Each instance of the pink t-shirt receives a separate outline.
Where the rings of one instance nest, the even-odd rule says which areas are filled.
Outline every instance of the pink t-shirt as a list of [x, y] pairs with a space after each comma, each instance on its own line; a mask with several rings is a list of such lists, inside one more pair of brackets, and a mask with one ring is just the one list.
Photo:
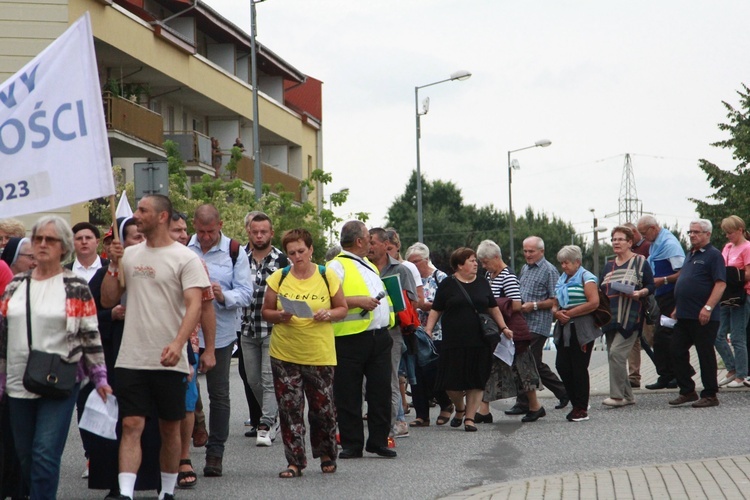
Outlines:
[[13, 279], [14, 275], [12, 271], [8, 265], [5, 261], [0, 261], [0, 296], [4, 291], [9, 282]]
[[[744, 242], [736, 246], [731, 243], [726, 244], [722, 252], [726, 265], [743, 269], [750, 264], [750, 241], [744, 241]], [[745, 281], [745, 287], [746, 292], [750, 293], [750, 282]]]

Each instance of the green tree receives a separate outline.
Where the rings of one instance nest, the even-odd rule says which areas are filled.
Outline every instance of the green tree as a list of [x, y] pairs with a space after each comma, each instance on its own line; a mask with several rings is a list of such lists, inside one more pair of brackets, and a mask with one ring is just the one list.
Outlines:
[[[454, 183], [439, 180], [427, 181], [422, 179], [423, 195], [424, 242], [430, 248], [432, 260], [439, 269], [448, 270], [450, 253], [457, 248], [463, 246], [474, 248], [484, 239], [492, 239], [502, 248], [506, 259], [509, 251], [508, 214], [497, 209], [492, 205], [481, 207], [465, 204], [460, 190]], [[522, 246], [523, 239], [529, 235], [537, 235], [544, 238], [548, 259], [555, 264], [555, 254], [559, 248], [571, 242], [571, 237], [586, 250], [583, 240], [576, 236], [573, 227], [559, 218], [542, 213], [536, 213], [530, 207], [516, 219], [514, 236], [516, 253], [515, 271], [519, 271], [523, 263]], [[404, 247], [417, 240], [416, 185], [416, 172], [413, 172], [404, 193], [396, 199], [388, 209], [388, 225], [397, 228]]]
[[750, 159], [750, 88], [741, 83], [742, 89], [736, 92], [740, 97], [739, 109], [724, 101], [722, 103], [727, 111], [728, 123], [718, 123], [719, 130], [729, 133], [729, 138], [712, 143], [711, 146], [732, 150], [733, 159], [739, 163], [733, 169], [725, 170], [703, 158], [699, 160], [699, 168], [704, 171], [711, 187], [715, 192], [708, 196], [709, 201], [690, 198], [696, 205], [696, 209], [701, 217], [712, 221], [715, 229], [712, 235], [712, 243], [719, 248], [723, 247], [724, 239], [718, 227], [722, 219], [730, 215], [737, 215], [750, 224], [750, 171], [747, 166]]
[[[191, 216], [197, 207], [206, 203], [212, 203], [223, 217], [223, 233], [242, 242], [248, 241], [244, 226], [244, 217], [248, 212], [258, 210], [267, 213], [274, 224], [275, 235], [272, 244], [279, 247], [284, 232], [290, 229], [304, 227], [313, 235], [314, 259], [321, 262], [327, 249], [326, 233], [340, 221], [330, 209], [324, 208], [318, 213], [315, 204], [308, 200], [301, 203], [295, 202], [295, 193], [285, 191], [280, 184], [275, 186], [273, 192], [270, 185], [264, 183], [262, 196], [259, 202], [255, 200], [254, 192], [246, 189], [241, 181], [235, 177], [237, 161], [241, 152], [238, 148], [232, 148], [232, 157], [226, 169], [229, 174], [227, 179], [205, 175], [198, 181], [189, 186], [184, 164], [174, 143], [167, 141], [164, 146], [167, 153], [170, 177], [170, 197], [176, 210], [188, 214], [188, 231], [193, 232]], [[332, 179], [330, 174], [319, 169], [312, 172], [310, 178], [303, 181], [300, 188], [303, 192], [312, 190], [316, 183], [323, 185], [330, 183]], [[336, 194], [333, 204], [338, 207], [345, 202], [348, 192]]]

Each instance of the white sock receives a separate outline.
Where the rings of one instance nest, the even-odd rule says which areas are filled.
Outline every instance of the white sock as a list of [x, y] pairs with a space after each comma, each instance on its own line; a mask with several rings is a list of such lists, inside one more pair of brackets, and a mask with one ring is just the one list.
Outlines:
[[159, 496], [159, 500], [163, 500], [166, 493], [167, 494], [174, 495], [174, 491], [175, 487], [177, 481], [178, 473], [173, 473], [161, 472], [161, 491]]
[[118, 481], [120, 490], [120, 494], [128, 497], [133, 498], [135, 484], [137, 476], [135, 473], [118, 473]]

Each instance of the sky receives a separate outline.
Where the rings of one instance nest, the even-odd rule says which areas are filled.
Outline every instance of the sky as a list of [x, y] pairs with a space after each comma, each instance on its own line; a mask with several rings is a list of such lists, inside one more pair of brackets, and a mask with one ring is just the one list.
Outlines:
[[[334, 176], [326, 194], [348, 187], [350, 200], [335, 212], [344, 219], [357, 212], [369, 212], [371, 225], [385, 224], [387, 208], [401, 195], [416, 164], [414, 88], [447, 78], [456, 70], [471, 71], [469, 80], [448, 82], [420, 90], [419, 99], [430, 97], [429, 113], [422, 117], [421, 172], [428, 181], [453, 181], [462, 192], [465, 204], [490, 205], [508, 211], [508, 151], [523, 148], [545, 138], [553, 142], [549, 147], [529, 149], [512, 154], [521, 167], [513, 172], [513, 212], [519, 213], [529, 206], [572, 223], [579, 234], [592, 230], [592, 207], [602, 227], [616, 226], [625, 153], [631, 154], [638, 196], [645, 212], [684, 230], [697, 215], [689, 197], [703, 199], [712, 192], [697, 160], [704, 158], [727, 170], [736, 167], [730, 152], [709, 145], [728, 136], [716, 126], [727, 119], [722, 100], [736, 106], [742, 82], [750, 84], [747, 73], [750, 48], [750, 2], [734, 0], [715, 2], [680, 0], [609, 2], [602, 1], [410, 0], [268, 0], [257, 5], [258, 40], [301, 71], [323, 81], [323, 167]], [[250, 33], [250, 0], [205, 0], [219, 12]]]

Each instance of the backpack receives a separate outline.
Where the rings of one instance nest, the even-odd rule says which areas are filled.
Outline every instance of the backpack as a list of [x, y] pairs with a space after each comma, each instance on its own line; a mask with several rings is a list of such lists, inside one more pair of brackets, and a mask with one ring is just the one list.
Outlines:
[[402, 290], [405, 304], [405, 309], [397, 313], [398, 323], [401, 331], [403, 335], [409, 335], [415, 332], [417, 328], [421, 326], [418, 314], [412, 303], [409, 299], [406, 290]]
[[[230, 257], [232, 261], [233, 267], [236, 265], [236, 262], [239, 255], [240, 243], [234, 239], [230, 238]], [[191, 240], [194, 235], [189, 236], [189, 241]]]
[[[318, 270], [329, 292], [329, 299], [333, 299], [330, 296], [330, 287], [326, 275], [326, 267], [322, 265], [317, 265]], [[281, 285], [289, 273], [291, 269], [291, 264], [282, 269], [281, 277], [279, 281], [278, 288], [280, 291]]]

